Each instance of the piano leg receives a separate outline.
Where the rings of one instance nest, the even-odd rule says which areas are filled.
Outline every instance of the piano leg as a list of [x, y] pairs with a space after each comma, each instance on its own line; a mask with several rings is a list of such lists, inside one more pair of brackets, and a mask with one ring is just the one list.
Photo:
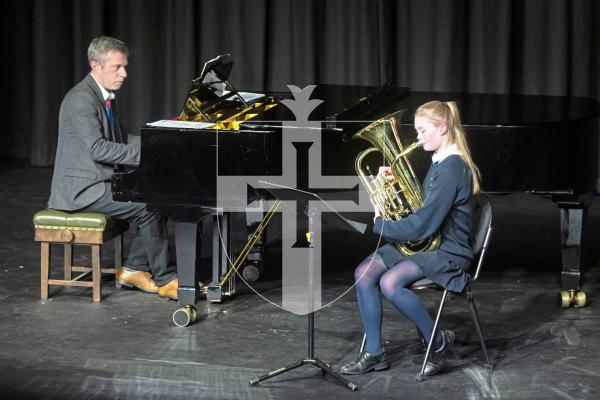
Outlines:
[[253, 247], [246, 235], [242, 235], [241, 242], [245, 245], [243, 250], [238, 252], [238, 245], [241, 244], [239, 234], [240, 230], [245, 230], [246, 226], [241, 227], [240, 216], [243, 214], [237, 213], [226, 213], [218, 212], [213, 218], [212, 251], [212, 280], [206, 291], [207, 301], [214, 303], [219, 303], [223, 301], [225, 297], [233, 296], [236, 292], [236, 275], [243, 261], [245, 261], [247, 256], [248, 246]]
[[198, 227], [196, 223], [191, 223], [177, 222], [174, 224], [177, 260], [177, 271], [179, 280], [178, 297], [178, 301], [179, 305], [193, 305], [195, 304], [199, 294], [197, 263], [198, 245]]
[[228, 262], [226, 251], [223, 247], [229, 243], [228, 236], [228, 215], [218, 212], [213, 218], [212, 253], [212, 281], [208, 287], [207, 292], [207, 299], [209, 302], [218, 303], [223, 300], [223, 288], [221, 284], [221, 270], [227, 268]]
[[580, 273], [582, 250], [582, 239], [583, 225], [587, 209], [587, 205], [580, 202], [556, 202], [560, 210], [561, 230], [562, 265], [561, 282], [561, 291], [558, 297], [559, 305], [563, 308], [567, 308], [571, 306], [580, 307], [584, 307], [586, 303], [586, 297], [584, 292], [580, 290]]

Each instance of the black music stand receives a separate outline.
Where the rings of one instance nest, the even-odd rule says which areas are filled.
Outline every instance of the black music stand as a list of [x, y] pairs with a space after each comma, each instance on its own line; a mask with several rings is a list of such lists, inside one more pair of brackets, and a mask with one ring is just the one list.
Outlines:
[[[320, 369], [323, 375], [329, 374], [343, 384], [352, 391], [357, 391], [358, 387], [354, 384], [332, 370], [329, 365], [314, 356], [314, 301], [312, 293], [312, 286], [314, 262], [313, 255], [309, 257], [308, 273], [309, 287], [311, 290], [311, 294], [309, 298], [308, 328], [307, 332], [308, 356], [284, 367], [275, 369], [255, 379], [250, 379], [250, 385], [254, 386], [263, 381], [292, 370], [307, 364], [313, 365]], [[303, 201], [308, 204], [308, 200], [318, 200], [324, 203], [343, 223], [346, 229], [350, 229], [358, 232], [363, 233], [367, 225], [346, 219], [325, 202], [321, 197], [314, 193], [289, 187], [279, 185], [275, 185], [267, 182], [260, 182], [267, 184], [276, 186], [280, 189], [265, 189], [279, 199]], [[313, 233], [312, 229], [314, 216], [316, 211], [314, 207], [308, 207], [305, 213], [308, 217], [308, 225], [306, 241], [307, 247], [312, 247], [309, 237], [312, 238]]]

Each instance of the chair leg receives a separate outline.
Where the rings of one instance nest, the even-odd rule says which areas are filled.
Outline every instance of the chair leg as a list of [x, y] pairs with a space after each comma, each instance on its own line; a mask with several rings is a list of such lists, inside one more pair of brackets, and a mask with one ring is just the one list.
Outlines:
[[49, 274], [50, 252], [50, 242], [41, 242], [41, 299], [48, 299], [48, 284]]
[[467, 300], [469, 304], [471, 311], [473, 319], [479, 338], [482, 350], [485, 357], [487, 367], [491, 372], [493, 365], [489, 358], [484, 338], [482, 330], [480, 324], [476, 307], [472, 293], [470, 287], [467, 287]]
[[366, 333], [364, 333], [363, 336], [361, 343], [361, 345], [359, 351], [359, 356], [362, 353], [365, 347], [366, 343]]
[[123, 235], [119, 235], [114, 239], [114, 243], [115, 269], [115, 284], [117, 288], [121, 288], [121, 286], [116, 278], [116, 270], [122, 268], [122, 257], [123, 239]]
[[421, 369], [416, 378], [417, 382], [422, 382], [423, 376], [429, 356], [430, 356], [435, 336], [443, 310], [447, 296], [448, 291], [444, 290], [438, 311], [436, 317], [430, 338], [429, 339], [425, 355]]
[[72, 280], [72, 261], [73, 249], [73, 245], [69, 244], [64, 244], [64, 280]]
[[100, 256], [100, 245], [92, 245], [92, 267], [93, 297], [93, 301], [101, 301], [101, 268], [100, 261], [101, 263]]

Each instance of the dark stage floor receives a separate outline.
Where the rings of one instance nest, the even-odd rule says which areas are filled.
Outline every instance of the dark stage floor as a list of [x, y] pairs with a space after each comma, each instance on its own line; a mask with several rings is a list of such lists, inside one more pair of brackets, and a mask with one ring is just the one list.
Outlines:
[[[222, 304], [197, 303], [200, 319], [188, 328], [176, 327], [170, 319], [177, 303], [137, 291], [115, 289], [113, 279], [105, 279], [102, 302], [92, 303], [90, 289], [51, 287], [49, 301], [39, 301], [39, 245], [33, 241], [32, 215], [46, 203], [52, 170], [30, 167], [22, 163], [0, 163], [0, 398], [5, 399], [305, 399], [353, 398], [358, 399], [596, 399], [600, 397], [600, 302], [596, 301], [600, 285], [598, 261], [600, 238], [593, 235], [600, 223], [600, 206], [597, 200], [591, 208], [587, 225], [584, 276], [589, 305], [580, 309], [559, 309], [556, 304], [560, 266], [559, 221], [557, 207], [548, 200], [522, 194], [493, 196], [496, 228], [482, 278], [473, 286], [490, 354], [496, 365], [492, 375], [481, 365], [479, 347], [466, 304], [453, 297], [443, 320], [443, 326], [456, 331], [457, 343], [444, 373], [418, 384], [414, 380], [419, 367], [413, 361], [418, 345], [415, 329], [386, 303], [383, 333], [393, 365], [389, 370], [350, 378], [361, 390], [353, 393], [308, 365], [251, 388], [250, 379], [306, 356], [306, 318], [283, 311], [244, 286], [237, 297]], [[336, 367], [355, 356], [362, 335], [354, 291], [346, 292], [352, 281], [352, 266], [369, 251], [360, 248], [360, 237], [352, 237], [346, 243], [332, 241], [341, 262], [324, 264], [323, 297], [326, 301], [345, 295], [315, 315], [316, 356]], [[267, 298], [277, 298], [281, 291], [274, 270], [280, 268], [273, 256], [267, 278], [255, 286]], [[424, 300], [432, 307], [438, 302], [439, 292], [423, 293]]]

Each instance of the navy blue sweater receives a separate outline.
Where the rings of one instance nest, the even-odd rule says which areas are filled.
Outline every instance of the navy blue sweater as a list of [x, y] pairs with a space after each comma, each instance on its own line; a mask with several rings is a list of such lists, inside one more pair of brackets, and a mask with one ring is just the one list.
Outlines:
[[[394, 244], [409, 241], [414, 241], [427, 238], [439, 231], [442, 237], [441, 247], [437, 251], [418, 253], [409, 257], [414, 260], [432, 281], [457, 291], [461, 291], [467, 278], [464, 272], [469, 266], [473, 256], [470, 240], [475, 205], [472, 193], [472, 177], [468, 164], [458, 155], [451, 155], [437, 163], [432, 164], [423, 182], [425, 200], [422, 206], [409, 216], [397, 221], [385, 221], [380, 217], [376, 218], [373, 230], [376, 235], [381, 234], [386, 241]], [[394, 246], [385, 246], [377, 251], [383, 255], [387, 265], [393, 264], [405, 258]], [[461, 278], [454, 282], [450, 282], [455, 278]]]

